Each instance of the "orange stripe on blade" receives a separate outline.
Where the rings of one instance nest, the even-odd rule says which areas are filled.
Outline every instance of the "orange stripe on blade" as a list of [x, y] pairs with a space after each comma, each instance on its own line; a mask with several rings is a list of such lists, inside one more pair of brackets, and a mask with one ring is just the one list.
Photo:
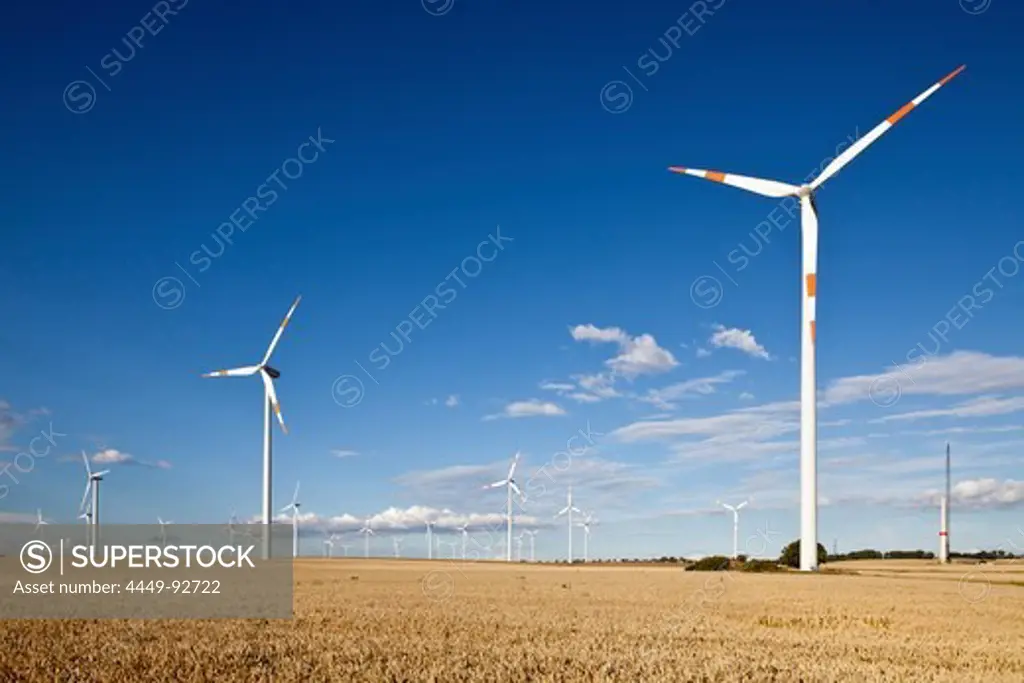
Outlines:
[[966, 65], [961, 65], [961, 66], [942, 79], [939, 83], [941, 85], [945, 84], [951, 80], [966, 68]]
[[806, 278], [807, 296], [812, 297], [816, 297], [816, 274], [807, 274]]
[[677, 166], [673, 166], [668, 168], [669, 171], [677, 173], [683, 174], [686, 172], [686, 168]]
[[714, 171], [707, 171], [705, 175], [706, 179], [718, 182], [724, 182], [725, 174], [720, 172]]
[[886, 119], [891, 124], [895, 124], [900, 120], [916, 106], [913, 102], [909, 102], [896, 112]]
[[810, 329], [812, 340], [812, 342], [816, 342], [816, 322], [814, 321], [810, 321]]

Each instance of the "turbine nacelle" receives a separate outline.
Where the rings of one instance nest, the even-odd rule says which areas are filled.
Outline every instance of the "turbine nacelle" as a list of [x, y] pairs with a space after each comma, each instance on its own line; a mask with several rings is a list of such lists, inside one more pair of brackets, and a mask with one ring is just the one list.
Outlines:
[[261, 368], [273, 379], [278, 379], [280, 376], [280, 372], [271, 366], [268, 365]]

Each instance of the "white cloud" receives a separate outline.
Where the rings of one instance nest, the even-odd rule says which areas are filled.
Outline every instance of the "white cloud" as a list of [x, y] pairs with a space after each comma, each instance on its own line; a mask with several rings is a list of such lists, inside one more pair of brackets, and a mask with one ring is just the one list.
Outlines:
[[[980, 478], [963, 480], [955, 483], [951, 488], [952, 508], [983, 509], [1003, 509], [1024, 505], [1024, 481], [1008, 479], [1000, 481], [994, 478]], [[942, 493], [933, 489], [919, 497], [918, 503], [938, 507]]]
[[752, 400], [756, 397], [751, 393], [747, 392], [742, 392], [739, 396], [740, 401], [741, 400]]
[[997, 357], [974, 351], [957, 351], [945, 356], [921, 357], [918, 361], [889, 369], [884, 373], [843, 378], [832, 383], [823, 394], [825, 404], [850, 403], [884, 395], [965, 395], [1002, 392], [1024, 389], [1024, 357]]
[[558, 382], [545, 382], [540, 384], [540, 389], [548, 391], [554, 391], [558, 393], [571, 392], [576, 388], [574, 384]]
[[352, 457], [358, 455], [358, 452], [354, 450], [339, 449], [331, 450], [331, 455], [338, 458], [343, 458]]
[[136, 465], [161, 469], [168, 469], [172, 466], [165, 460], [158, 460], [153, 462], [141, 460], [130, 454], [112, 448], [108, 448], [98, 452], [91, 457], [92, 462], [102, 465], [122, 464], [123, 465]]
[[873, 423], [882, 423], [892, 421], [900, 421], [942, 417], [958, 417], [956, 418], [1002, 415], [1024, 410], [1024, 397], [1008, 398], [1001, 398], [989, 396], [982, 396], [959, 403], [949, 408], [922, 410], [886, 416], [869, 421]]
[[707, 349], [702, 347], [698, 347], [696, 351], [696, 358], [705, 358], [710, 356], [711, 352]]
[[707, 342], [715, 348], [732, 348], [743, 352], [753, 357], [770, 360], [771, 356], [762, 345], [758, 343], [750, 330], [744, 330], [737, 328], [728, 328], [717, 323], [713, 328], [714, 332]]
[[631, 337], [623, 330], [617, 327], [599, 328], [591, 324], [574, 326], [570, 331], [575, 341], [586, 341], [600, 343], [614, 343], [618, 345], [620, 352], [618, 356], [605, 361], [606, 365], [619, 375], [630, 379], [640, 375], [665, 373], [677, 366], [678, 362], [670, 351], [659, 346], [651, 334], [642, 334], [636, 337]]
[[716, 385], [725, 384], [742, 375], [742, 371], [729, 370], [712, 377], [697, 378], [677, 383], [658, 389], [649, 390], [646, 395], [637, 398], [641, 401], [654, 405], [663, 410], [672, 410], [678, 406], [672, 402], [680, 399], [712, 394], [716, 391]]
[[[332, 516], [322, 516], [310, 511], [300, 513], [298, 517], [300, 528], [306, 532], [321, 533], [356, 533], [368, 520], [370, 526], [375, 532], [389, 534], [424, 533], [426, 521], [435, 522], [434, 533], [454, 533], [464, 524], [468, 525], [468, 531], [499, 530], [505, 526], [505, 516], [503, 512], [483, 513], [458, 513], [446, 508], [441, 509], [417, 505], [405, 509], [392, 507], [367, 516], [348, 513]], [[515, 522], [520, 528], [550, 527], [552, 522], [527, 515], [516, 515]], [[290, 513], [280, 513], [274, 520], [287, 524], [293, 519]], [[249, 520], [249, 524], [258, 524], [259, 518], [255, 515]]]
[[453, 408], [459, 405], [460, 401], [458, 395], [449, 395], [446, 399], [444, 403], [445, 407]]
[[535, 399], [513, 402], [507, 405], [501, 413], [485, 416], [483, 420], [491, 420], [503, 418], [517, 418], [543, 416], [561, 416], [566, 414], [565, 410], [553, 402], [546, 402]]
[[1007, 480], [1001, 481], [990, 478], [985, 479], [958, 481], [951, 489], [953, 505], [965, 505], [969, 507], [1005, 507], [1014, 506], [1024, 503], [1024, 481]]
[[581, 403], [594, 403], [599, 402], [602, 400], [599, 396], [582, 392], [575, 392], [567, 395], [569, 396], [567, 397]]

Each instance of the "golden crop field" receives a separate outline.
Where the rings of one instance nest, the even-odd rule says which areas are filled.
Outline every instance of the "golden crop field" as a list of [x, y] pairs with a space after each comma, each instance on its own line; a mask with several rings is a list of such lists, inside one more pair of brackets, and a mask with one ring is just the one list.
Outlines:
[[311, 683], [323, 681], [488, 681], [789, 681], [1014, 682], [1024, 681], [1024, 564], [939, 567], [926, 561], [846, 562], [817, 575], [683, 572], [679, 567], [575, 566], [336, 559], [299, 561], [296, 566], [295, 619], [275, 621], [6, 621], [0, 624], [0, 681], [253, 681]]

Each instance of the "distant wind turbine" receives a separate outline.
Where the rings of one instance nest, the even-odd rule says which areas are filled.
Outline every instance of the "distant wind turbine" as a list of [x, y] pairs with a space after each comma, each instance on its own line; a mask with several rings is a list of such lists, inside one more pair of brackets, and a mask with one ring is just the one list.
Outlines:
[[745, 501], [735, 506], [723, 503], [719, 503], [725, 508], [733, 513], [733, 549], [732, 558], [734, 559], [738, 558], [738, 537], [739, 515], [739, 511], [747, 505], [749, 501]]
[[370, 536], [374, 535], [374, 532], [371, 527], [371, 518], [368, 517], [363, 527], [358, 532], [364, 535], [364, 557], [369, 559], [369, 546]]
[[801, 444], [800, 471], [801, 495], [800, 571], [815, 571], [818, 567], [817, 555], [818, 539], [816, 360], [816, 278], [818, 250], [818, 222], [815, 194], [818, 189], [882, 135], [965, 68], [962, 65], [896, 111], [832, 160], [812, 182], [800, 186], [722, 172], [670, 166], [669, 171], [703, 178], [772, 198], [798, 198], [801, 209], [802, 257], [803, 261], [801, 347]]
[[297, 481], [292, 500], [289, 504], [282, 508], [280, 512], [292, 511], [293, 541], [293, 552], [292, 557], [297, 559], [299, 551], [299, 511], [301, 504], [298, 500], [300, 482]]
[[466, 558], [466, 549], [468, 534], [468, 523], [464, 523], [457, 529], [460, 531], [462, 539], [462, 559], [465, 560]]
[[592, 513], [586, 513], [586, 516], [582, 522], [578, 525], [584, 529], [584, 563], [589, 562], [589, 538], [591, 531], [591, 525], [597, 521], [593, 517]]
[[272, 511], [272, 413], [275, 414], [283, 432], [288, 433], [283, 418], [273, 383], [280, 375], [279, 371], [268, 365], [270, 358], [283, 332], [301, 299], [299, 295], [295, 300], [276, 332], [262, 360], [258, 365], [217, 371], [203, 375], [203, 377], [245, 376], [259, 374], [264, 384], [264, 405], [263, 492], [262, 520], [263, 528], [263, 559], [269, 559], [271, 552], [271, 537], [270, 530]]
[[165, 529], [165, 525], [173, 523], [170, 521], [164, 521], [158, 515], [158, 522], [160, 526], [161, 541], [161, 545], [166, 546], [167, 540]]
[[432, 530], [436, 523], [436, 522], [427, 520], [425, 523], [426, 529], [426, 538], [428, 553], [428, 560], [433, 558], [433, 547], [434, 547], [432, 534]]
[[529, 535], [530, 539], [530, 562], [535, 562], [535, 537], [539, 530], [533, 529], [535, 530], [526, 530], [525, 533]]
[[556, 518], [566, 514], [568, 515], [568, 563], [573, 564], [572, 546], [573, 536], [573, 527], [572, 518], [573, 512], [582, 513], [579, 509], [573, 506], [572, 497], [572, 488], [570, 484], [568, 488], [567, 499], [567, 505], [555, 515]]
[[104, 475], [109, 474], [110, 470], [103, 470], [99, 472], [92, 472], [89, 463], [89, 458], [83, 449], [82, 454], [87, 477], [86, 485], [80, 506], [80, 510], [85, 509], [88, 496], [91, 489], [92, 497], [92, 502], [89, 511], [90, 520], [93, 527], [92, 540], [95, 544], [97, 537], [97, 529], [100, 517], [99, 512], [99, 484], [102, 480]]
[[401, 544], [403, 539], [399, 537], [395, 536], [392, 540], [393, 541], [394, 553], [395, 558], [401, 558]]
[[507, 477], [503, 480], [491, 484], [484, 487], [484, 489], [507, 488], [507, 545], [506, 560], [511, 562], [512, 558], [512, 527], [513, 523], [512, 496], [514, 491], [522, 502], [525, 498], [515, 482], [514, 475], [520, 457], [520, 453], [516, 452], [509, 469]]
[[39, 532], [42, 526], [50, 524], [46, 521], [45, 521], [42, 514], [41, 509], [37, 509], [37, 521], [33, 531]]

